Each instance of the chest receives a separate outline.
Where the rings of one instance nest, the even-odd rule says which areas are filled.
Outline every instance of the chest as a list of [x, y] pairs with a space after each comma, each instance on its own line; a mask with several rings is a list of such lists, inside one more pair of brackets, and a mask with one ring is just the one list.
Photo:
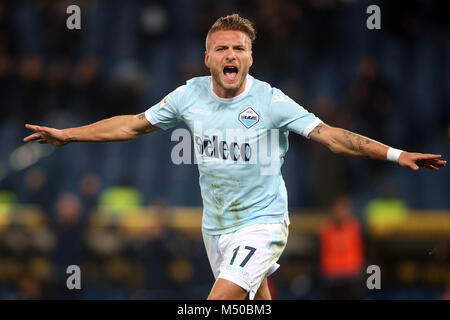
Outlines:
[[224, 133], [228, 130], [232, 130], [245, 133], [245, 132], [264, 129], [270, 129], [270, 120], [264, 111], [265, 109], [263, 105], [255, 99], [251, 98], [247, 98], [235, 103], [226, 103], [220, 102], [214, 99], [210, 99], [202, 103], [194, 101], [187, 106], [186, 110], [182, 116], [184, 121], [191, 130], [196, 132], [201, 131], [219, 131]]

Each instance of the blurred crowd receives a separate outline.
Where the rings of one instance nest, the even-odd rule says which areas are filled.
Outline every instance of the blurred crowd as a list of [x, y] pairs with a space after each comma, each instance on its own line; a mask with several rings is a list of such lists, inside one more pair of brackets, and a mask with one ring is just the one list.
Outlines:
[[[134, 114], [142, 112], [191, 77], [209, 74], [203, 63], [204, 37], [209, 27], [217, 17], [235, 11], [255, 22], [258, 34], [253, 50], [255, 62], [251, 71], [254, 76], [282, 89], [295, 100], [331, 125], [344, 127], [398, 148], [429, 153], [444, 153], [448, 146], [450, 90], [449, 86], [450, 44], [447, 1], [402, 1], [390, 2], [380, 1], [382, 24], [381, 30], [369, 30], [366, 26], [368, 1], [307, 0], [303, 1], [232, 1], [222, 2], [200, 1], [94, 1], [13, 1], [1, 0], [0, 5], [0, 123], [2, 162], [0, 177], [12, 175], [6, 163], [9, 154], [20, 145], [21, 138], [27, 133], [23, 126], [24, 122], [60, 127], [81, 125], [119, 114]], [[412, 207], [444, 208], [450, 205], [444, 193], [430, 194], [412, 186], [429, 184], [429, 178], [423, 176], [418, 184], [402, 172], [391, 175], [386, 164], [379, 162], [351, 162], [292, 135], [292, 162], [288, 159], [283, 169], [287, 176], [302, 177], [296, 181], [286, 181], [292, 193], [291, 204], [296, 207], [323, 206], [323, 194], [333, 194], [333, 190], [340, 190], [344, 181], [353, 189], [372, 194], [374, 190], [362, 190], [370, 183], [376, 186], [381, 177], [387, 176]], [[115, 147], [128, 155], [115, 159], [120, 153], [101, 146], [95, 157], [104, 159], [109, 170], [107, 176], [97, 168], [93, 168], [108, 184], [118, 181], [126, 164], [143, 170], [151, 157], [161, 169], [167, 181], [179, 179], [179, 174], [162, 154], [171, 154], [167, 133], [159, 133], [144, 142]], [[81, 30], [69, 30], [66, 26], [67, 6], [77, 3], [81, 9]], [[179, 197], [180, 191], [168, 196], [171, 204], [200, 205], [199, 197], [191, 192], [185, 197]], [[70, 163], [74, 170], [87, 171], [86, 163], [90, 162], [88, 147], [80, 147], [77, 161]], [[144, 196], [148, 203], [156, 196], [169, 193], [169, 181], [158, 194], [153, 190], [144, 189]], [[150, 178], [135, 177], [138, 187], [149, 183]], [[183, 175], [186, 182], [194, 182], [193, 169]], [[295, 161], [310, 169], [305, 172], [296, 172]], [[448, 179], [444, 172], [435, 182], [439, 185]], [[60, 172], [60, 180], [70, 180], [70, 173]], [[162, 177], [151, 171], [146, 177]], [[415, 193], [424, 194], [420, 197], [410, 195]]]
[[[33, 250], [17, 249], [39, 274], [21, 277], [21, 292], [30, 297], [41, 292], [36, 277], [45, 277], [50, 262], [62, 266], [68, 263], [68, 254], [76, 256], [83, 245], [96, 256], [95, 247], [86, 242], [72, 239], [90, 239], [86, 235], [89, 218], [100, 203], [100, 195], [124, 182], [139, 192], [138, 205], [201, 206], [197, 169], [193, 166], [175, 166], [170, 159], [171, 147], [170, 132], [160, 132], [133, 142], [102, 145], [71, 145], [54, 150], [27, 165], [17, 167], [12, 156], [28, 133], [23, 126], [26, 122], [61, 127], [82, 125], [119, 114], [136, 114], [144, 111], [191, 77], [209, 74], [203, 62], [205, 36], [210, 26], [219, 16], [237, 12], [253, 21], [257, 30], [257, 38], [253, 48], [254, 63], [250, 74], [278, 88], [331, 125], [343, 127], [401, 149], [421, 152], [443, 154], [447, 159], [450, 115], [450, 3], [446, 1], [366, 1], [310, 0], [296, 1], [256, 0], [242, 1], [172, 0], [82, 0], [76, 1], [28, 0], [0, 0], [0, 188], [4, 197], [21, 204], [34, 204], [32, 212], [42, 212], [35, 220], [47, 219], [53, 233], [39, 229], [38, 242], [30, 234], [29, 245], [38, 247], [49, 260], [34, 259]], [[339, 191], [346, 190], [354, 194], [356, 212], [388, 188], [410, 208], [450, 209], [449, 187], [450, 175], [447, 169], [433, 175], [421, 172], [414, 174], [383, 162], [343, 158], [332, 154], [321, 146], [291, 134], [289, 151], [283, 169], [292, 208], [325, 208]], [[142, 243], [115, 244], [107, 233], [102, 236], [106, 247], [117, 248], [101, 262], [92, 264], [88, 272], [93, 278], [108, 274], [119, 274], [136, 284], [135, 293], [145, 283], [138, 272], [128, 275], [121, 273], [131, 261], [144, 270], [150, 269], [156, 278], [146, 283], [196, 281], [207, 284], [206, 288], [192, 288], [200, 299], [211, 279], [205, 279], [208, 268], [200, 241], [188, 238], [167, 227]], [[75, 3], [81, 7], [81, 30], [70, 30], [66, 27], [67, 7]], [[381, 9], [381, 30], [368, 30], [366, 7], [377, 3]], [[168, 264], [177, 262], [176, 270], [185, 270], [184, 279], [158, 277]], [[1, 264], [4, 275], [13, 277], [18, 268], [12, 261]], [[185, 250], [173, 250], [172, 240], [187, 246]], [[46, 153], [37, 147], [28, 151], [33, 155]], [[3, 252], [14, 252], [7, 244], [1, 244]], [[14, 231], [12, 238], [25, 239], [24, 235]], [[65, 270], [55, 268], [60, 277], [65, 278]], [[128, 254], [132, 260], [119, 260]]]
[[[89, 208], [76, 193], [67, 192], [59, 194], [54, 204], [47, 208], [38, 201], [21, 204], [13, 197], [7, 198], [8, 194], [0, 191], [0, 299], [205, 299], [213, 281], [197, 224], [194, 232], [174, 227], [174, 216], [164, 199], [158, 199], [152, 208], [143, 208], [139, 190], [125, 184], [107, 189], [100, 194], [99, 182], [95, 174], [88, 174], [80, 180], [80, 193], [95, 200]], [[81, 290], [68, 290], [67, 280], [71, 274], [68, 268], [73, 265], [79, 266], [81, 271]], [[45, 194], [46, 176], [39, 170], [35, 169], [28, 174], [40, 180], [40, 186], [33, 185], [35, 194]]]

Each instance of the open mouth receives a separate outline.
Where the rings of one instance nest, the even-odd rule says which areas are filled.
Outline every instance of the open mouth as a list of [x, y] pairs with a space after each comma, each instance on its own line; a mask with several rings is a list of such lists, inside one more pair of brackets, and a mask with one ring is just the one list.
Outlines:
[[233, 82], [235, 80], [236, 80], [238, 72], [238, 68], [234, 66], [225, 66], [223, 70], [223, 72], [227, 81]]

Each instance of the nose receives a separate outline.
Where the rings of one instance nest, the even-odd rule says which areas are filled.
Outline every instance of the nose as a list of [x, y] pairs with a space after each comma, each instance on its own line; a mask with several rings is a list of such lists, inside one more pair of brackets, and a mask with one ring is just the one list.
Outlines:
[[236, 56], [234, 51], [231, 47], [230, 49], [228, 49], [226, 54], [226, 58], [228, 61], [232, 61], [236, 59]]

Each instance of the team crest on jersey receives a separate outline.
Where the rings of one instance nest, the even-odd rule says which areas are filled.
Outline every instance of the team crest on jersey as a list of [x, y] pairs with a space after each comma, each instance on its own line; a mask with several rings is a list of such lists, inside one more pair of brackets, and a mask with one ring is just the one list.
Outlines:
[[259, 120], [259, 115], [250, 107], [248, 108], [239, 114], [239, 121], [247, 128], [249, 128], [256, 124]]

